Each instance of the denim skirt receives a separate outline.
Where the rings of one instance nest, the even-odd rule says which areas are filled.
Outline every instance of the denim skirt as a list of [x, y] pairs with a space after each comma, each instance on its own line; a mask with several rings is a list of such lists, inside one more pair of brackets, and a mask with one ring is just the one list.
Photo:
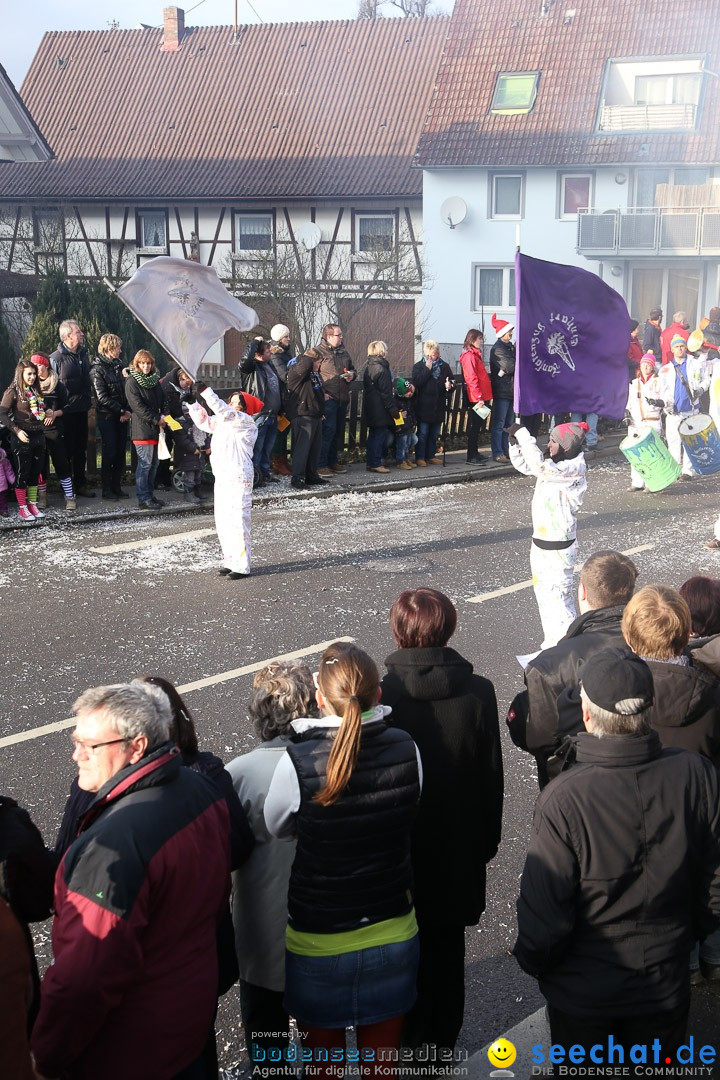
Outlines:
[[416, 981], [419, 957], [419, 941], [416, 935], [409, 940], [323, 957], [310, 957], [286, 951], [286, 980], [284, 1002], [286, 1010], [303, 1026], [329, 1029], [378, 1023], [407, 1013], [416, 999]]

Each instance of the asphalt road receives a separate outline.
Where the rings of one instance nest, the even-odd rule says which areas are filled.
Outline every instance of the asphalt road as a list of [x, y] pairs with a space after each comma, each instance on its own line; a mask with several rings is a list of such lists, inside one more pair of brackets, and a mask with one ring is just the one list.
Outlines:
[[[387, 619], [390, 603], [403, 588], [424, 584], [443, 589], [459, 607], [459, 626], [452, 644], [495, 683], [502, 717], [523, 679], [515, 656], [537, 649], [542, 635], [532, 592], [527, 586], [477, 602], [471, 599], [517, 586], [529, 578], [530, 503], [534, 481], [513, 475], [485, 483], [379, 493], [360, 492], [304, 502], [279, 499], [253, 513], [254, 574], [233, 584], [215, 574], [220, 555], [209, 515], [91, 523], [83, 527], [3, 534], [0, 584], [4, 601], [0, 637], [5, 662], [0, 695], [0, 788], [26, 805], [49, 841], [54, 835], [73, 773], [67, 729], [39, 735], [33, 730], [69, 718], [73, 700], [86, 687], [146, 673], [160, 674], [181, 685], [201, 683], [186, 696], [198, 722], [201, 745], [228, 759], [251, 748], [254, 741], [245, 711], [253, 672], [218, 678], [281, 654], [311, 649], [310, 664], [320, 643], [343, 635], [355, 638], [380, 664], [393, 647]], [[606, 547], [632, 552], [641, 572], [640, 584], [660, 582], [677, 586], [694, 572], [720, 576], [720, 555], [703, 549], [720, 506], [720, 479], [699, 478], [655, 496], [627, 492], [628, 468], [616, 461], [593, 462], [578, 531], [582, 556]], [[515, 749], [504, 734], [506, 796], [502, 846], [489, 871], [488, 908], [478, 928], [467, 931], [467, 1016], [459, 1045], [471, 1053], [536, 1010], [543, 1002], [533, 981], [522, 974], [508, 953], [515, 935], [515, 901], [537, 786], [532, 759]], [[245, 1060], [234, 992], [225, 998], [220, 1013], [220, 1045], [229, 1076]], [[42, 956], [47, 961], [48, 924], [37, 932]], [[34, 735], [25, 741], [9, 741], [23, 732]]]

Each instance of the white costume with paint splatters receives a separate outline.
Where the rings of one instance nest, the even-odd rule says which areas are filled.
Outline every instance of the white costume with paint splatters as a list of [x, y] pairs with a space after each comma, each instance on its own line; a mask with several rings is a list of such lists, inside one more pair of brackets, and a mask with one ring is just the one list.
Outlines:
[[[641, 435], [646, 434], [647, 429], [651, 429], [662, 435], [662, 414], [659, 407], [650, 404], [647, 399], [659, 399], [657, 376], [654, 375], [644, 381], [639, 375], [630, 383], [626, 411], [630, 414], [631, 422], [628, 427], [628, 434], [635, 433]], [[631, 485], [636, 490], [642, 490], [645, 486], [644, 480], [631, 465]]]
[[212, 434], [210, 462], [215, 479], [214, 494], [214, 511], [216, 528], [222, 551], [224, 565], [234, 572], [245, 574], [250, 573], [251, 543], [251, 504], [254, 475], [252, 456], [257, 434], [256, 425], [250, 416], [231, 408], [209, 387], [201, 395], [216, 415], [210, 416], [200, 403], [189, 404], [189, 411], [193, 421], [200, 429]]
[[551, 648], [561, 639], [576, 616], [574, 570], [578, 548], [576, 538], [576, 519], [587, 487], [585, 458], [582, 453], [573, 459], [556, 461], [546, 457], [526, 428], [521, 428], [516, 433], [517, 445], [510, 445], [510, 457], [513, 465], [521, 474], [537, 476], [532, 505], [533, 542], [531, 546], [531, 566], [533, 586], [539, 610], [544, 636], [541, 649]]

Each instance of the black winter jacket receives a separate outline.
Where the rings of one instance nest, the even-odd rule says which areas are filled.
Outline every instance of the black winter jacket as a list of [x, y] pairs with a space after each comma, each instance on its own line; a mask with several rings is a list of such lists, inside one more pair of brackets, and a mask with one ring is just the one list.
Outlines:
[[289, 883], [288, 906], [290, 924], [299, 930], [329, 933], [354, 929], [366, 922], [371, 924], [408, 913], [412, 907], [412, 874], [410, 856], [410, 837], [420, 791], [415, 743], [403, 732], [388, 728], [382, 720], [371, 719], [363, 725], [358, 757], [349, 782], [336, 803], [325, 806], [313, 801], [313, 795], [324, 787], [327, 761], [333, 743], [334, 729], [318, 727], [293, 736], [287, 750], [297, 774], [302, 802], [295, 818], [297, 849]]
[[179, 385], [177, 378], [179, 369], [176, 368], [161, 378], [161, 382], [164, 398], [164, 413], [170, 415], [174, 418], [179, 420], [183, 415], [181, 397], [186, 392]]
[[440, 423], [444, 420], [448, 393], [445, 388], [446, 378], [453, 382], [452, 372], [448, 364], [442, 360], [439, 369], [439, 377], [435, 379], [432, 371], [423, 360], [416, 363], [412, 369], [411, 380], [416, 388], [416, 394], [413, 399], [415, 403], [415, 412], [418, 421], [433, 424]]
[[151, 387], [143, 387], [131, 374], [125, 382], [125, 392], [127, 401], [132, 413], [131, 422], [131, 437], [133, 441], [158, 441], [160, 428], [158, 422], [164, 412], [165, 400], [162, 386], [160, 382]]
[[281, 399], [281, 412], [287, 415], [288, 397], [288, 363], [293, 357], [290, 347], [286, 347], [281, 344], [275, 343], [271, 345], [271, 354], [270, 363], [277, 376], [280, 385]]
[[[268, 394], [268, 383], [265, 368], [269, 361], [256, 361], [253, 356], [246, 355], [242, 360], [240, 365], [242, 390], [253, 395], [263, 402], [267, 402]], [[266, 406], [262, 411], [262, 415], [278, 415], [271, 411]], [[278, 379], [281, 388], [280, 393], [282, 399], [282, 382]]]
[[662, 350], [660, 340], [661, 330], [652, 324], [648, 318], [645, 325], [642, 345], [644, 353], [652, 352], [658, 364], [662, 357]]
[[304, 354], [287, 368], [287, 386], [288, 396], [287, 415], [292, 418], [308, 418], [321, 419], [324, 411], [324, 395], [320, 381], [319, 373], [315, 373], [316, 382], [313, 381], [313, 358]]
[[69, 414], [89, 411], [91, 404], [91, 387], [89, 355], [87, 349], [84, 345], [80, 346], [77, 353], [71, 353], [62, 342], [59, 348], [50, 355], [51, 367], [56, 371], [68, 392], [68, 403], [65, 411]]
[[577, 765], [554, 780], [538, 797], [517, 908], [519, 933], [513, 952], [523, 970], [538, 978], [540, 989], [550, 1005], [577, 1016], [597, 1018], [665, 1012], [685, 1004], [690, 997], [688, 955], [694, 939], [703, 938], [720, 923], [720, 795], [717, 770], [701, 756], [678, 750], [662, 750], [656, 731], [646, 736], [616, 736], [599, 739], [585, 732], [577, 737]]
[[473, 673], [472, 665], [452, 648], [401, 648], [386, 658], [387, 673], [381, 682], [382, 702], [393, 710], [388, 722], [411, 735], [419, 749], [423, 767], [423, 784], [418, 815], [413, 829], [412, 858], [417, 913], [422, 924], [476, 925], [485, 907], [486, 865], [495, 855], [500, 841], [503, 800], [503, 772], [496, 698], [492, 682]]
[[655, 701], [650, 714], [650, 722], [657, 732], [664, 747], [678, 747], [699, 752], [710, 759], [720, 769], [720, 681], [707, 671], [694, 666], [685, 666], [654, 660], [646, 660], [652, 673], [655, 690]]
[[595, 653], [611, 647], [624, 646], [621, 625], [624, 606], [610, 606], [589, 611], [576, 618], [562, 639], [553, 647], [542, 651], [525, 669], [525, 690], [521, 691], [512, 702], [507, 718], [509, 733], [516, 746], [533, 754], [537, 761], [539, 786], [543, 788], [563, 767], [564, 757], [558, 754], [564, 740], [584, 730], [579, 698], [575, 693], [572, 707], [564, 709], [561, 722], [558, 709], [558, 699], [565, 690], [578, 690], [582, 664]]
[[508, 400], [514, 397], [514, 376], [516, 357], [515, 345], [511, 342], [506, 342], [499, 340], [493, 345], [490, 355], [490, 378], [493, 395], [493, 400], [498, 399]]
[[93, 362], [90, 371], [90, 375], [97, 416], [107, 419], [119, 419], [120, 415], [127, 410], [127, 403], [125, 395], [125, 382], [122, 372], [122, 363], [118, 360], [114, 360], [98, 355]]
[[364, 391], [363, 406], [363, 415], [369, 427], [389, 427], [397, 413], [393, 399], [393, 381], [387, 357], [372, 356], [368, 358], [363, 378]]

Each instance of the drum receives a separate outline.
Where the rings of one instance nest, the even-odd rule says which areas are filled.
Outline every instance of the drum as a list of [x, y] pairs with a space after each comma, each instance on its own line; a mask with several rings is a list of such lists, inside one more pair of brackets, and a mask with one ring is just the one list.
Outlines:
[[652, 492], [661, 491], [677, 480], [680, 474], [680, 466], [672, 456], [658, 433], [651, 428], [640, 428], [632, 432], [620, 443], [620, 449], [630, 464], [643, 479], [647, 488]]
[[679, 432], [682, 442], [695, 470], [700, 474], [712, 474], [720, 471], [720, 435], [711, 417], [705, 414], [697, 414], [682, 421], [679, 426]]

